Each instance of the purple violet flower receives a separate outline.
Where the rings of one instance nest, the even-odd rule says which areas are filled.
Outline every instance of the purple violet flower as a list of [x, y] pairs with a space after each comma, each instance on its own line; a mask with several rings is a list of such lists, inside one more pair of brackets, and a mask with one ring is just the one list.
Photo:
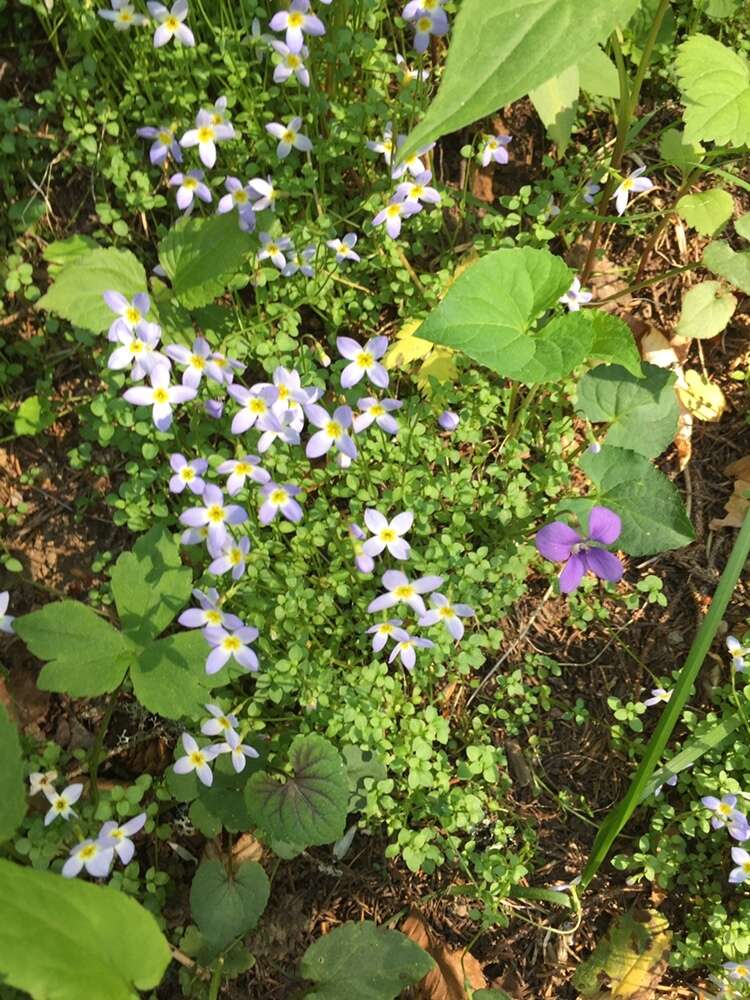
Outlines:
[[444, 430], [448, 432], [452, 432], [456, 430], [460, 422], [459, 416], [454, 412], [446, 410], [438, 416], [438, 425]]
[[561, 593], [570, 593], [577, 588], [586, 572], [591, 572], [601, 579], [616, 583], [623, 575], [623, 565], [617, 557], [601, 547], [611, 544], [620, 536], [621, 522], [619, 515], [604, 507], [594, 506], [589, 515], [588, 534], [585, 538], [564, 522], [556, 521], [537, 531], [535, 542], [538, 550], [547, 560], [565, 563], [559, 577]]

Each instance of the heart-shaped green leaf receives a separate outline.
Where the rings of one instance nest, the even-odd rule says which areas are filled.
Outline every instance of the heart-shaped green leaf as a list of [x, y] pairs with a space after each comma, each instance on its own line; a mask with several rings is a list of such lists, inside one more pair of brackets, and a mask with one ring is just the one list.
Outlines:
[[231, 942], [256, 926], [266, 907], [270, 891], [270, 884], [264, 869], [255, 861], [242, 862], [235, 872], [229, 873], [219, 860], [214, 859], [202, 863], [194, 876], [190, 891], [191, 912], [202, 934], [210, 944], [221, 950]]
[[683, 298], [681, 315], [676, 328], [679, 335], [686, 338], [707, 339], [718, 335], [728, 324], [736, 308], [737, 299], [717, 281], [706, 281], [692, 287]]

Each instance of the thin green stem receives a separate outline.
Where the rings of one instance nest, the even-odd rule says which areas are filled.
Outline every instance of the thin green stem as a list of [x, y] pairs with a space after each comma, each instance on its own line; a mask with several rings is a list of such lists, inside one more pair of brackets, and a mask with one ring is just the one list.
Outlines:
[[121, 684], [110, 694], [108, 703], [96, 733], [95, 741], [90, 754], [89, 764], [90, 791], [92, 804], [96, 807], [99, 801], [99, 794], [97, 778], [103, 745], [120, 690]]

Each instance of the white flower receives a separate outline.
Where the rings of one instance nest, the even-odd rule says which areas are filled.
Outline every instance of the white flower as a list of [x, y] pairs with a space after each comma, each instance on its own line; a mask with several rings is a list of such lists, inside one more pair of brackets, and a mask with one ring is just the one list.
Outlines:
[[254, 748], [241, 742], [241, 738], [239, 734], [233, 730], [228, 730], [226, 734], [226, 741], [217, 745], [216, 746], [218, 753], [229, 753], [235, 772], [240, 773], [245, 768], [246, 758], [256, 758], [260, 755]]
[[153, 40], [154, 47], [160, 47], [168, 43], [173, 37], [181, 44], [190, 47], [195, 45], [194, 35], [184, 22], [188, 12], [188, 0], [176, 0], [170, 10], [161, 3], [150, 0], [147, 4], [150, 13], [159, 24], [155, 32]]
[[63, 866], [62, 875], [67, 878], [72, 878], [78, 875], [84, 866], [89, 875], [99, 878], [103, 878], [107, 876], [110, 870], [114, 855], [114, 848], [110, 846], [105, 846], [94, 840], [88, 839], [76, 845], [71, 851], [68, 859]]
[[276, 151], [279, 159], [287, 157], [293, 148], [305, 152], [313, 150], [313, 143], [299, 131], [303, 120], [299, 117], [294, 117], [285, 125], [275, 122], [270, 123], [265, 126], [268, 133], [279, 140]]
[[337, 263], [341, 263], [346, 260], [351, 260], [359, 262], [361, 258], [353, 249], [357, 242], [357, 235], [354, 233], [348, 233], [341, 239], [337, 238], [327, 241], [326, 245], [335, 252], [335, 258]]
[[128, 30], [134, 25], [140, 26], [148, 23], [148, 19], [143, 15], [135, 12], [133, 5], [125, 0], [111, 0], [111, 10], [103, 9], [98, 10], [98, 14], [101, 18], [113, 22], [116, 30], [123, 31]]
[[33, 796], [49, 788], [53, 793], [54, 789], [53, 783], [57, 776], [55, 769], [47, 772], [32, 772], [29, 776], [30, 789], [29, 794]]
[[108, 821], [103, 824], [97, 838], [97, 843], [104, 848], [112, 848], [118, 856], [121, 862], [125, 865], [129, 864], [134, 854], [135, 848], [130, 837], [142, 829], [146, 822], [147, 814], [143, 812], [121, 825], [114, 821]]
[[214, 777], [208, 764], [218, 755], [218, 750], [212, 745], [200, 748], [193, 737], [187, 733], [182, 733], [182, 740], [183, 746], [186, 753], [175, 762], [174, 771], [178, 774], [185, 774], [195, 771], [200, 781], [207, 786], [211, 786]]
[[654, 187], [653, 183], [648, 177], [642, 176], [645, 172], [646, 166], [641, 166], [634, 171], [627, 177], [622, 182], [617, 188], [612, 196], [616, 202], [616, 210], [618, 215], [622, 215], [625, 211], [628, 205], [629, 199], [631, 193], [639, 193], [649, 191]]
[[172, 420], [172, 404], [192, 400], [197, 394], [197, 389], [184, 385], [170, 385], [169, 379], [170, 373], [166, 365], [160, 364], [154, 367], [149, 375], [151, 387], [134, 387], [128, 390], [123, 394], [123, 398], [130, 403], [139, 406], [152, 406], [152, 414], [154, 425], [161, 431], [165, 431], [170, 427]]
[[44, 826], [49, 825], [58, 815], [66, 820], [76, 814], [72, 807], [79, 799], [83, 789], [83, 783], [75, 783], [67, 786], [59, 795], [52, 787], [42, 789], [51, 806], [45, 815]]
[[6, 614], [9, 603], [9, 591], [0, 592], [0, 631], [4, 632], [8, 634], [13, 634], [14, 630], [12, 624], [14, 617]]
[[214, 118], [218, 115], [202, 108], [196, 116], [195, 123], [196, 127], [187, 131], [180, 140], [180, 145], [184, 148], [189, 148], [197, 145], [201, 161], [206, 167], [210, 168], [214, 166], [216, 161], [216, 143], [234, 138], [235, 133], [232, 125], [226, 122], [215, 123]]
[[364, 513], [364, 521], [373, 536], [364, 542], [363, 550], [366, 555], [373, 557], [380, 555], [386, 547], [393, 557], [400, 560], [408, 559], [410, 552], [410, 546], [402, 536], [411, 529], [413, 522], [413, 513], [409, 511], [403, 512], [397, 515], [389, 522], [381, 513], [374, 509], [367, 508]]
[[570, 312], [579, 311], [582, 304], [586, 304], [591, 301], [593, 297], [593, 293], [581, 290], [581, 285], [579, 277], [575, 277], [570, 288], [558, 301], [567, 305]]

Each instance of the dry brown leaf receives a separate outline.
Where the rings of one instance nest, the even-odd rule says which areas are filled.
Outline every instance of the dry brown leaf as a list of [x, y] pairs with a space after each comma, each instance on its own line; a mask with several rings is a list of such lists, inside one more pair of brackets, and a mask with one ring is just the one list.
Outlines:
[[413, 908], [401, 927], [400, 931], [429, 953], [436, 963], [435, 967], [415, 988], [415, 1000], [467, 1000], [468, 995], [466, 985], [472, 990], [486, 988], [487, 983], [480, 964], [475, 957], [468, 952], [452, 949], [442, 942], [427, 924], [419, 911]]
[[727, 405], [727, 401], [720, 387], [695, 370], [689, 370], [684, 373], [683, 379], [679, 380], [676, 388], [678, 399], [684, 408], [698, 420], [712, 422], [719, 421]]
[[723, 519], [715, 518], [710, 522], [709, 527], [712, 531], [722, 528], [737, 528], [741, 527], [750, 504], [750, 455], [742, 458], [729, 465], [724, 469], [724, 473], [735, 479], [733, 492], [725, 504], [726, 513]]
[[264, 852], [263, 846], [251, 833], [243, 833], [234, 844], [232, 848], [232, 863], [234, 868], [238, 867], [243, 861], [260, 861]]

